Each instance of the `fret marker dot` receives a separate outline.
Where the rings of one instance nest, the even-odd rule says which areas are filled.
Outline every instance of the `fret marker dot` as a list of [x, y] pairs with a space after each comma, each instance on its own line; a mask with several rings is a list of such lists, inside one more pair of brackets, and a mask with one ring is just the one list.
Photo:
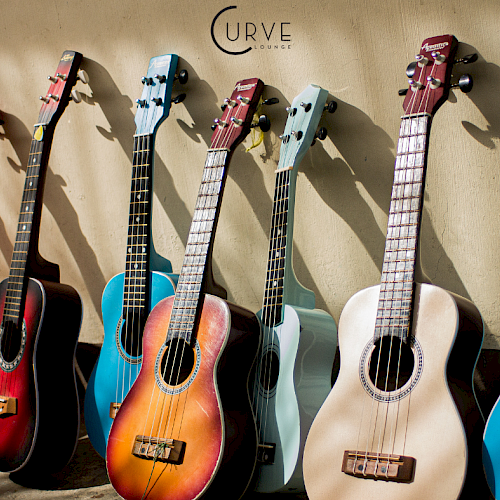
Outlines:
[[146, 252], [146, 248], [144, 246], [142, 249], [143, 254], [144, 253]]
[[136, 217], [136, 222], [139, 222], [140, 221], [140, 217], [138, 217], [140, 216]]
[[141, 197], [140, 193], [138, 196], [137, 194], [137, 198], [139, 201]]
[[128, 253], [131, 253], [132, 252], [132, 248], [130, 246], [128, 249]]
[[31, 186], [29, 187], [33, 186], [33, 182], [30, 182], [29, 186]]
[[134, 269], [137, 269], [138, 268], [138, 264], [135, 264], [134, 267]]
[[26, 230], [26, 225], [24, 225], [23, 228], [23, 230]]
[[274, 281], [273, 284], [273, 286], [277, 286], [277, 281]]

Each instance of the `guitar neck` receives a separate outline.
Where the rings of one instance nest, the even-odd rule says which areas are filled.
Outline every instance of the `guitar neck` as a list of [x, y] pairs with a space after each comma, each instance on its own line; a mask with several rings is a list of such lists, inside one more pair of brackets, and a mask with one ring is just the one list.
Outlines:
[[184, 260], [177, 285], [167, 336], [167, 340], [177, 336], [189, 343], [200, 309], [200, 297], [207, 277], [208, 261], [211, 256], [221, 202], [231, 155], [231, 151], [227, 149], [209, 149], [205, 166], [187, 242]]
[[395, 166], [395, 170], [382, 272], [381, 284], [376, 323], [375, 336], [394, 335], [406, 340], [409, 336], [413, 301], [414, 280], [418, 254], [418, 245], [427, 159], [428, 138], [431, 124], [431, 114], [422, 113], [404, 116], [401, 123]]
[[[291, 174], [295, 173], [292, 167], [277, 169], [270, 237], [269, 255], [262, 311], [262, 320], [265, 325], [272, 327], [282, 322], [282, 313], [285, 283], [285, 276], [286, 258], [292, 251], [288, 247], [293, 241], [293, 222], [289, 226], [288, 222], [293, 220], [294, 198], [290, 199], [291, 189]], [[295, 180], [297, 171], [292, 179]]]
[[30, 266], [34, 261], [38, 252], [38, 244], [43, 194], [49, 154], [53, 135], [47, 127], [40, 129], [41, 125], [36, 125], [31, 144], [17, 230], [7, 287], [5, 304], [2, 322], [3, 327], [7, 321], [13, 323], [18, 327], [23, 316], [24, 308], [24, 300], [29, 277]]
[[126, 263], [124, 283], [123, 311], [125, 316], [132, 313], [137, 317], [144, 317], [148, 314], [149, 294], [149, 278], [151, 249], [152, 217], [153, 173], [154, 134], [134, 135], [134, 146], [129, 216]]

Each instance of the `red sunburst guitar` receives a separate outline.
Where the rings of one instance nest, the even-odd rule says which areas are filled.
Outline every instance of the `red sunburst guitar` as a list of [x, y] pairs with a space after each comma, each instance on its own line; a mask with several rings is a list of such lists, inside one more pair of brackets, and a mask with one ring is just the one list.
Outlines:
[[[34, 128], [21, 207], [9, 277], [0, 284], [0, 470], [9, 472], [21, 469], [30, 475], [57, 472], [70, 460], [76, 446], [79, 428], [79, 408], [74, 371], [74, 356], [80, 328], [82, 307], [80, 297], [73, 288], [59, 283], [59, 266], [43, 259], [38, 252], [38, 244], [43, 192], [50, 149], [56, 123], [71, 98], [79, 102], [79, 94], [71, 89], [77, 80], [82, 54], [65, 50], [54, 76], [48, 76], [51, 83], [48, 93], [40, 98], [43, 102], [37, 123]], [[82, 81], [87, 77], [81, 72]]]
[[[304, 478], [308, 497], [313, 500], [369, 498], [375, 500], [455, 500], [459, 498], [485, 498], [479, 490], [485, 484], [481, 468], [481, 439], [483, 424], [473, 391], [472, 377], [483, 336], [483, 323], [477, 308], [469, 301], [428, 283], [417, 283], [419, 269], [418, 244], [430, 128], [434, 113], [448, 97], [451, 74], [458, 43], [455, 37], [447, 35], [425, 39], [415, 62], [409, 66], [410, 87], [406, 95], [398, 142], [381, 284], [358, 292], [346, 304], [339, 322], [340, 371], [334, 387], [316, 416], [307, 439], [304, 455]], [[460, 79], [462, 89], [467, 92], [472, 86], [470, 76]]]
[[107, 449], [107, 467], [111, 482], [119, 494], [127, 500], [171, 500], [189, 500], [197, 498], [239, 498], [248, 486], [256, 462], [257, 448], [256, 428], [249, 398], [247, 381], [259, 345], [259, 327], [256, 317], [250, 312], [205, 292], [210, 273], [210, 262], [217, 221], [230, 158], [234, 149], [247, 135], [263, 89], [263, 83], [257, 79], [238, 81], [231, 97], [226, 100], [222, 119], [216, 121], [205, 165], [175, 296], [160, 301], [149, 314], [143, 336], [143, 364], [137, 379], [123, 402], [111, 428]]

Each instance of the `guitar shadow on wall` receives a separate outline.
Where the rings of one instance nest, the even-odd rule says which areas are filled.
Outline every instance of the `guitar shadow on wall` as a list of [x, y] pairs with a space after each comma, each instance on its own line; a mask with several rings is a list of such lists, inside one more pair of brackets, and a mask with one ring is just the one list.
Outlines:
[[[264, 99], [275, 97], [279, 98], [279, 104], [268, 106], [262, 106], [261, 113], [266, 114], [270, 117], [272, 133], [268, 132], [264, 134], [264, 141], [258, 148], [263, 165], [257, 163], [251, 155], [245, 152], [245, 148], [241, 145], [236, 148], [228, 174], [237, 185], [245, 196], [255, 215], [264, 234], [268, 236], [270, 232], [273, 200], [267, 193], [264, 177], [263, 168], [270, 168], [274, 172], [278, 163], [272, 159], [273, 153], [280, 148], [281, 143], [277, 137], [283, 131], [287, 116], [284, 108], [290, 104], [280, 91], [274, 87], [266, 85], [263, 94]], [[180, 120], [177, 121], [187, 135], [194, 141], [199, 142], [200, 135], [208, 148], [210, 144], [213, 131], [209, 128], [213, 123], [213, 119], [220, 118], [222, 112], [213, 90], [208, 83], [199, 79], [193, 68], [187, 65], [190, 76], [190, 81], [195, 89], [192, 100], [185, 99], [184, 103], [194, 122], [191, 127]], [[316, 296], [316, 307], [329, 311], [329, 306], [317, 287], [297, 246], [293, 245], [293, 260], [298, 280], [314, 292]], [[267, 260], [256, 264], [262, 271], [264, 277], [267, 264]], [[232, 82], [223, 82], [226, 87], [226, 92], [230, 94]], [[265, 285], [262, 281], [262, 291]], [[244, 237], [241, 244], [245, 244]], [[266, 251], [261, 253], [266, 256]], [[208, 106], [208, 102], [214, 103]]]
[[[94, 308], [100, 317], [100, 308], [101, 292], [105, 285], [104, 277], [98, 264], [96, 256], [81, 229], [79, 224], [78, 215], [63, 189], [66, 185], [62, 176], [54, 174], [49, 163], [47, 170], [43, 203], [52, 215], [58, 226], [78, 266], [86, 286]], [[19, 166], [13, 159], [8, 158], [9, 165], [17, 172], [26, 172], [26, 165], [32, 137], [31, 133], [19, 119], [13, 115], [3, 113], [5, 135], [3, 137], [10, 142], [16, 153], [18, 158], [25, 158]], [[12, 243], [8, 249], [6, 243], [1, 243], [1, 250], [4, 255], [10, 250], [10, 255], [6, 256], [9, 266], [12, 255]], [[43, 231], [41, 231], [40, 240], [44, 239]]]

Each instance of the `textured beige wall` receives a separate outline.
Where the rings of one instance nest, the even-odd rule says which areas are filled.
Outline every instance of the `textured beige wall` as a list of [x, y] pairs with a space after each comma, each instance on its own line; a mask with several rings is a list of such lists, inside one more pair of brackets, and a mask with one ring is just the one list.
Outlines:
[[[214, 118], [221, 116], [219, 105], [240, 78], [259, 77], [269, 86], [265, 96], [279, 96], [281, 104], [267, 110], [274, 123], [263, 144], [248, 154], [241, 145], [232, 159], [215, 246], [214, 263], [217, 280], [227, 287], [230, 299], [257, 312], [261, 305], [266, 264], [274, 174], [285, 117], [284, 107], [311, 82], [326, 88], [339, 104], [337, 112], [323, 120], [330, 137], [310, 150], [301, 166], [297, 187], [294, 263], [299, 281], [316, 292], [318, 306], [327, 310], [337, 319], [350, 295], [379, 281], [402, 100], [396, 92], [407, 85], [404, 70], [426, 37], [450, 33], [460, 40], [459, 56], [477, 50], [480, 60], [469, 68], [457, 67], [457, 76], [467, 69], [475, 76], [474, 89], [468, 96], [456, 91], [437, 113], [432, 129], [422, 235], [423, 263], [434, 283], [473, 300], [480, 309], [486, 322], [486, 348], [500, 345], [500, 208], [499, 189], [500, 69], [500, 6], [497, 0], [416, 1], [294, 0], [230, 2], [108, 0], [103, 2], [44, 0], [38, 2], [2, 1], [0, 21], [0, 109], [6, 122], [0, 132], [0, 277], [8, 275], [32, 130], [40, 108], [38, 96], [47, 92], [47, 75], [53, 73], [64, 49], [82, 51], [91, 87], [77, 86], [87, 96], [81, 105], [70, 104], [57, 126], [47, 177], [40, 246], [42, 256], [60, 264], [63, 282], [73, 285], [83, 297], [85, 311], [80, 340], [100, 343], [103, 335], [100, 307], [101, 293], [107, 281], [124, 268], [135, 110], [134, 102], [143, 89], [140, 80], [151, 56], [176, 52], [190, 75], [185, 103], [175, 106], [157, 134], [154, 227], [156, 248], [179, 270]], [[257, 41], [266, 42], [259, 23], [281, 25], [291, 39], [284, 49], [254, 49], [244, 55], [226, 55], [211, 40], [210, 25], [217, 12], [231, 4], [239, 8], [223, 15], [215, 33], [223, 42], [223, 22], [253, 22], [258, 28]], [[226, 45], [241, 50], [249, 44], [226, 41]]]

